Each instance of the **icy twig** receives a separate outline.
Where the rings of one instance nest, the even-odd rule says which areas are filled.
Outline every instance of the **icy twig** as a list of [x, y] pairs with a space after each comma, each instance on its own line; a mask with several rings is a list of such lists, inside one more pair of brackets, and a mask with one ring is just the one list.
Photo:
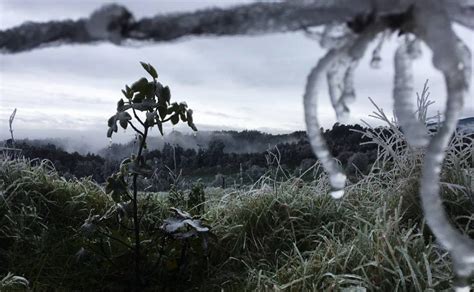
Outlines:
[[414, 45], [410, 44], [411, 40], [406, 40], [397, 48], [394, 59], [395, 69], [394, 87], [393, 94], [395, 115], [399, 123], [405, 134], [407, 140], [410, 145], [417, 147], [425, 146], [428, 142], [427, 130], [423, 124], [415, 117], [416, 108], [412, 100], [414, 95], [414, 80], [412, 70], [412, 59], [419, 55], [414, 49], [409, 47]]
[[[306, 124], [308, 137], [313, 150], [328, 174], [330, 183], [332, 188], [331, 195], [335, 198], [341, 198], [344, 193], [344, 188], [346, 177], [343, 173], [340, 166], [336, 163], [329, 151], [328, 147], [320, 129], [320, 124], [317, 115], [317, 98], [324, 79], [325, 74], [329, 73], [329, 69], [334, 67], [339, 64], [340, 60], [348, 61], [349, 67], [342, 67], [346, 70], [352, 70], [351, 65], [362, 57], [370, 41], [380, 28], [375, 26], [363, 33], [356, 39], [348, 41], [346, 45], [340, 48], [332, 49], [322, 58], [312, 70], [308, 76], [305, 90], [304, 99], [305, 120]], [[344, 99], [335, 102], [336, 94], [341, 92], [335, 81], [337, 77], [328, 75], [329, 87], [329, 91], [337, 114], [341, 116], [341, 107], [338, 107], [338, 103], [344, 105]], [[352, 82], [352, 74], [347, 81]], [[353, 89], [353, 84], [351, 83], [349, 88]]]
[[443, 161], [446, 154], [445, 150], [455, 129], [458, 117], [462, 109], [464, 97], [468, 89], [471, 71], [471, 58], [469, 50], [460, 41], [452, 30], [450, 21], [444, 10], [442, 1], [433, 1], [426, 0], [417, 2], [414, 12], [415, 18], [415, 34], [429, 46], [433, 52], [433, 65], [442, 72], [445, 78], [447, 93], [447, 102], [445, 112], [445, 119], [438, 131], [429, 142], [422, 171], [421, 196], [424, 213], [428, 224], [437, 238], [450, 253], [452, 257], [454, 271], [456, 278], [456, 291], [464, 291], [469, 290], [467, 281], [474, 271], [474, 241], [454, 228], [449, 221], [443, 207], [440, 195], [440, 174]]

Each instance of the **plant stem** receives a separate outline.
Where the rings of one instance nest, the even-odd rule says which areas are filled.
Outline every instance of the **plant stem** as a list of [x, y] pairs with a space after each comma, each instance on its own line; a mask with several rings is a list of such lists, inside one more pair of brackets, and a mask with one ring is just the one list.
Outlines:
[[[133, 177], [133, 211], [134, 230], [135, 236], [135, 290], [139, 292], [141, 284], [140, 281], [140, 224], [138, 216], [138, 188], [137, 184], [138, 174], [134, 172]], [[148, 132], [148, 128], [149, 127], [145, 126], [141, 141], [140, 142], [139, 149], [137, 155], [137, 160], [139, 164], [142, 160], [142, 152], [145, 145]]]

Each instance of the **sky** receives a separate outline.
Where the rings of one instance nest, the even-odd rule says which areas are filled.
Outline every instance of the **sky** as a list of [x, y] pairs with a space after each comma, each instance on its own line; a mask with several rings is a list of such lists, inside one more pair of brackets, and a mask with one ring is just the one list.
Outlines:
[[[282, 133], [305, 129], [302, 100], [307, 75], [325, 51], [301, 32], [292, 32], [254, 36], [210, 37], [189, 37], [171, 42], [134, 44], [116, 46], [108, 43], [51, 47], [15, 54], [0, 54], [0, 139], [8, 138], [8, 118], [13, 110], [17, 108], [14, 129], [16, 138], [68, 138], [96, 149], [108, 143], [106, 135], [108, 117], [114, 115], [121, 88], [146, 75], [138, 61], [148, 62], [155, 66], [163, 84], [170, 86], [173, 101], [185, 101], [194, 111], [194, 119], [199, 130], [254, 129], [274, 133]], [[371, 97], [388, 114], [392, 113], [393, 55], [399, 40], [393, 36], [384, 46], [382, 52], [382, 67], [376, 70], [370, 67], [370, 52], [365, 56], [356, 72], [356, 86], [357, 102], [351, 105], [351, 123], [359, 123], [361, 119], [377, 123], [367, 117], [374, 109], [367, 97]], [[42, 21], [68, 19], [76, 19], [87, 16], [105, 2], [96, 0], [0, 0], [0, 29], [6, 29], [28, 21]], [[113, 1], [127, 7], [137, 18], [175, 12], [191, 11], [211, 7], [226, 7], [252, 1]], [[431, 97], [435, 102], [431, 112], [443, 111], [445, 100], [445, 89], [441, 74], [432, 68], [430, 51], [424, 46], [423, 57], [414, 63], [415, 89], [421, 91], [425, 80], [429, 79]], [[331, 127], [336, 120], [326, 92], [320, 98], [319, 118], [324, 127]], [[456, 25], [455, 30], [473, 51], [474, 48], [474, 32]], [[474, 100], [471, 91], [466, 101], [462, 117], [474, 116]], [[132, 138], [133, 131], [119, 132], [114, 139], [121, 142]]]

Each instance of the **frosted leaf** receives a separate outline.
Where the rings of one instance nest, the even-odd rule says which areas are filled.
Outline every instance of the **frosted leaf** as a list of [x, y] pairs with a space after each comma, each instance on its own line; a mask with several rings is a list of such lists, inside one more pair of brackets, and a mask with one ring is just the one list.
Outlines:
[[414, 97], [414, 80], [412, 70], [412, 57], [408, 52], [409, 45], [405, 42], [403, 42], [396, 51], [394, 60], [395, 72], [394, 87], [393, 94], [395, 115], [402, 129], [409, 144], [418, 147], [425, 146], [428, 142], [427, 130], [415, 116], [416, 107], [413, 101]]

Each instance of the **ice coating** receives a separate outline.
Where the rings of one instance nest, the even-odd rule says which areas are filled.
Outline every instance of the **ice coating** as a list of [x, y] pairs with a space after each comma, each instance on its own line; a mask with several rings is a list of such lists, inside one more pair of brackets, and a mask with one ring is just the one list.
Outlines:
[[444, 115], [445, 119], [438, 131], [429, 142], [427, 149], [423, 166], [420, 192], [422, 204], [427, 223], [439, 242], [448, 250], [451, 255], [453, 263], [453, 269], [455, 276], [462, 283], [455, 283], [455, 291], [466, 291], [465, 282], [474, 272], [474, 241], [465, 235], [460, 233], [449, 221], [442, 204], [439, 181], [442, 163], [445, 156], [445, 150], [454, 131], [459, 114], [462, 109], [464, 97], [468, 90], [471, 71], [471, 54], [464, 44], [458, 39], [451, 27], [451, 23], [440, 1], [423, 0], [416, 3], [414, 11], [415, 27], [415, 34], [425, 42], [433, 52], [433, 65], [442, 72], [445, 78], [447, 93], [447, 101]]
[[375, 69], [379, 69], [381, 65], [381, 51], [383, 44], [385, 40], [385, 35], [386, 34], [382, 33], [377, 44], [372, 53], [372, 57], [370, 62], [370, 66]]
[[345, 103], [347, 105], [351, 104], [355, 101], [355, 97], [354, 76], [354, 72], [358, 64], [358, 61], [352, 60], [352, 62], [350, 65], [347, 69], [344, 76], [344, 83], [343, 92], [341, 98]]
[[332, 48], [324, 57], [318, 61], [317, 65], [313, 68], [308, 77], [304, 97], [304, 103], [305, 119], [308, 138], [314, 152], [328, 174], [332, 190], [332, 194], [334, 198], [343, 196], [344, 191], [343, 190], [345, 183], [345, 177], [340, 167], [333, 158], [330, 153], [328, 147], [320, 129], [320, 124], [317, 115], [317, 97], [319, 93], [318, 90], [322, 88], [325, 73], [328, 69], [338, 57], [341, 51]]
[[410, 51], [410, 41], [406, 40], [400, 45], [396, 51], [394, 59], [395, 74], [393, 94], [394, 104], [394, 111], [398, 121], [410, 145], [418, 147], [425, 146], [428, 142], [427, 128], [417, 119], [415, 114], [416, 110], [416, 106], [413, 101], [414, 97], [414, 80], [412, 71], [412, 59], [420, 54]]
[[125, 7], [115, 4], [110, 4], [104, 6], [97, 10], [92, 13], [85, 26], [90, 36], [96, 39], [106, 39], [116, 44], [120, 43], [123, 37], [122, 35], [123, 31], [129, 24], [134, 19], [130, 13]]
[[328, 70], [327, 74], [328, 90], [332, 105], [336, 113], [336, 116], [339, 122], [346, 123], [349, 113], [349, 109], [345, 103], [343, 92], [347, 91], [345, 90], [346, 85], [344, 81], [346, 72], [350, 65], [350, 60], [347, 55], [342, 54], [341, 52], [341, 56], [338, 60], [334, 61], [332, 66]]
[[[338, 116], [339, 117], [348, 111], [345, 99], [354, 95], [353, 76], [353, 71], [358, 60], [363, 56], [368, 44], [376, 33], [378, 29], [369, 29], [355, 39], [348, 37], [344, 46], [331, 49], [324, 57], [319, 60], [308, 76], [304, 96], [304, 104], [305, 120], [308, 138], [313, 151], [318, 158], [328, 174], [330, 183], [332, 188], [331, 195], [335, 198], [341, 198], [344, 194], [344, 189], [346, 177], [343, 173], [341, 168], [336, 162], [330, 153], [326, 142], [320, 130], [320, 124], [317, 115], [317, 110], [318, 106], [317, 101], [319, 91], [323, 85], [324, 77], [327, 77], [331, 100]], [[338, 81], [343, 81], [345, 84], [341, 94]]]

